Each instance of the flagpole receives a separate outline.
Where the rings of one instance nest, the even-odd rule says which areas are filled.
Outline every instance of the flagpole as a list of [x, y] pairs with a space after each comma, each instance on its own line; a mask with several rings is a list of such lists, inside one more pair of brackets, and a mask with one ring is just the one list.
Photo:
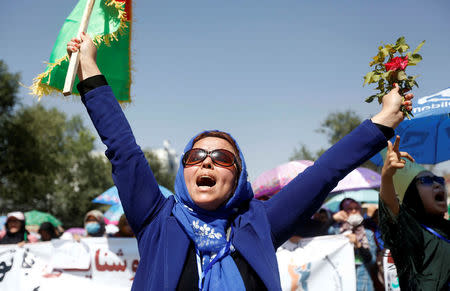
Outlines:
[[[74, 82], [79, 63], [79, 53], [78, 51], [71, 54], [69, 65], [66, 76], [63, 91], [63, 95], [66, 96], [71, 95]], [[88, 0], [81, 21], [78, 31], [77, 37], [80, 38], [82, 33], [87, 31], [88, 24], [95, 0]]]

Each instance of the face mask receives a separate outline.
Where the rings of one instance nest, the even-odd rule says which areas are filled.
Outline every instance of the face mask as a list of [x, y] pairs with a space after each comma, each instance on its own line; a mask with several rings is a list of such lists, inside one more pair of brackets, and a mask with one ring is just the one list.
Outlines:
[[358, 226], [359, 225], [363, 222], [364, 218], [359, 214], [352, 214], [348, 217], [347, 221], [350, 225], [354, 226]]
[[88, 234], [97, 234], [100, 230], [101, 227], [99, 223], [97, 222], [88, 222], [87, 224], [86, 222], [85, 228]]

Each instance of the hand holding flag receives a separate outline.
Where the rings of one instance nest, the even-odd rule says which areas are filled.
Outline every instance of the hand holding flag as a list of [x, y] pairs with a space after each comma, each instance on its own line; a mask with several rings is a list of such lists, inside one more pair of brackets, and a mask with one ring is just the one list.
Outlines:
[[[96, 0], [93, 7], [87, 30], [87, 34], [91, 36], [93, 41], [97, 48], [97, 64], [99, 69], [107, 79], [115, 95], [119, 102], [130, 102], [130, 89], [131, 81], [130, 58], [131, 22], [131, 0]], [[35, 78], [33, 84], [30, 88], [32, 94], [41, 98], [42, 96], [57, 93], [63, 90], [65, 79], [69, 64], [69, 58], [66, 45], [72, 38], [77, 37], [80, 24], [86, 5], [89, 0], [79, 0], [79, 2], [66, 20], [60, 32], [53, 48], [47, 68], [44, 73]], [[73, 94], [79, 94], [75, 85], [72, 89]]]
[[80, 81], [82, 81], [90, 77], [101, 74], [96, 62], [97, 53], [97, 49], [94, 44], [92, 40], [89, 36], [82, 32], [80, 39], [74, 38], [67, 44], [67, 51], [70, 57], [72, 53], [78, 53], [80, 60], [78, 68], [78, 77]]

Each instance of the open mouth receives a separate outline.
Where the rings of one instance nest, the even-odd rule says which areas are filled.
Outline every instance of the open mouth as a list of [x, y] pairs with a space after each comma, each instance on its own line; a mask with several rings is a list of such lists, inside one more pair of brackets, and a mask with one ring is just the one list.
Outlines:
[[211, 187], [215, 186], [216, 182], [214, 178], [209, 176], [199, 176], [196, 181], [197, 186], [200, 187]]
[[438, 192], [435, 196], [435, 201], [440, 202], [445, 202], [445, 194], [441, 192], [439, 194]]

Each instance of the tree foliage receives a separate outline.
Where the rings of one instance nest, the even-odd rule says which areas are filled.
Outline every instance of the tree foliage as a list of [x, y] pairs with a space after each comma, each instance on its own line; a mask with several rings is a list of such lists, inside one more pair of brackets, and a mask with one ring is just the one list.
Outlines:
[[331, 114], [321, 123], [321, 127], [316, 132], [322, 133], [326, 135], [329, 143], [332, 145], [336, 143], [346, 135], [358, 126], [362, 121], [360, 117], [352, 110], [348, 110], [343, 112], [336, 112]]
[[20, 73], [10, 73], [8, 70], [8, 66], [0, 59], [0, 119], [4, 119], [10, 115], [14, 107], [18, 101], [16, 95], [18, 91], [19, 85]]
[[167, 171], [166, 167], [164, 167], [163, 163], [158, 159], [157, 155], [152, 152], [149, 150], [145, 150], [144, 153], [146, 158], [159, 185], [163, 186], [170, 190], [174, 193], [174, 188], [175, 176], [171, 173]]
[[7, 208], [13, 209], [28, 210], [35, 209], [52, 213], [63, 221], [65, 225], [79, 225], [85, 212], [93, 207], [91, 200], [97, 195], [112, 185], [110, 167], [104, 159], [90, 154], [94, 148], [94, 137], [83, 124], [80, 116], [75, 116], [70, 119], [56, 109], [46, 109], [41, 104], [21, 109], [15, 113], [5, 130], [8, 145], [5, 160], [1, 167], [2, 177], [1, 192], [4, 199], [8, 201]]
[[[355, 112], [351, 110], [340, 112], [336, 112], [331, 114], [322, 122], [320, 128], [316, 131], [323, 134], [326, 136], [330, 146], [333, 145], [358, 126], [362, 121], [362, 120]], [[293, 160], [300, 160], [304, 159], [309, 160], [315, 160], [319, 158], [319, 157], [327, 150], [323, 148], [319, 149], [316, 153], [312, 153], [307, 147], [307, 146], [301, 143], [300, 148], [295, 148], [293, 154], [288, 158], [292, 161]], [[376, 166], [372, 162], [368, 161], [361, 166], [369, 168], [376, 170]]]
[[[47, 109], [40, 104], [15, 110], [14, 105], [18, 103], [17, 95], [19, 80], [19, 74], [10, 74], [5, 64], [0, 60], [0, 108], [1, 112], [0, 127], [0, 209], [3, 214], [9, 211], [19, 210], [24, 212], [34, 209], [50, 213], [62, 220], [64, 227], [81, 226], [86, 212], [100, 206], [90, 202], [97, 196], [112, 186], [111, 165], [103, 154], [95, 154], [94, 149], [95, 136], [85, 127], [80, 116], [76, 115], [70, 118], [55, 108]], [[158, 183], [173, 191], [174, 176], [166, 171], [163, 165], [153, 153], [145, 152]]]
[[300, 144], [299, 148], [295, 148], [293, 153], [290, 157], [289, 159], [290, 161], [299, 160], [314, 160], [316, 159], [316, 155], [309, 150], [305, 144]]

